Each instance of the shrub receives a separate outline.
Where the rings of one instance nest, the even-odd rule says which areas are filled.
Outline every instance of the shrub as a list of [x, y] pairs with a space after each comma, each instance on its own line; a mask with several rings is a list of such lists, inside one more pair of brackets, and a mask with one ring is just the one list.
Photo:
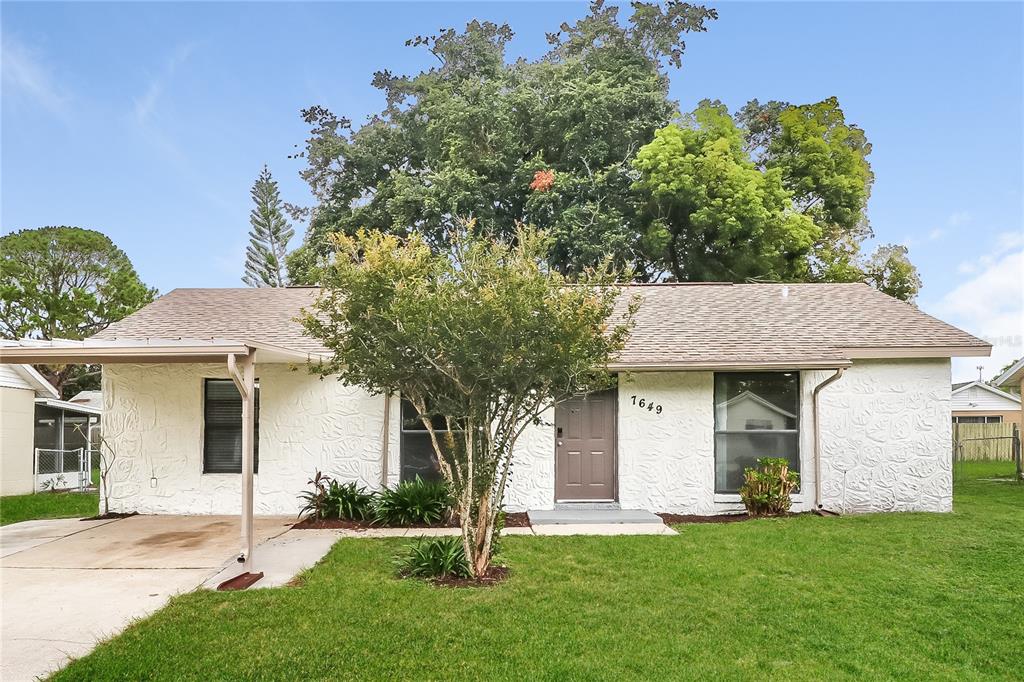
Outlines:
[[759, 468], [745, 468], [745, 482], [738, 492], [750, 516], [771, 516], [785, 514], [791, 507], [791, 494], [799, 482], [799, 473], [789, 471], [789, 462], [784, 458], [759, 458], [758, 462]]
[[386, 489], [379, 494], [374, 505], [374, 522], [384, 525], [405, 526], [424, 524], [435, 524], [450, 516], [451, 499], [447, 485], [441, 481], [424, 481], [418, 475], [414, 480], [401, 482], [394, 489]]
[[335, 480], [330, 480], [326, 492], [326, 497], [324, 503], [324, 510], [326, 517], [359, 521], [367, 519], [371, 517], [373, 510], [374, 495], [365, 491], [364, 487], [358, 487], [355, 482], [341, 483]]
[[408, 553], [395, 559], [400, 575], [411, 577], [429, 578], [434, 577], [447, 577], [468, 578], [472, 576], [466, 557], [461, 536], [448, 536], [424, 539], [408, 548]]
[[315, 522], [327, 517], [327, 500], [329, 487], [333, 481], [330, 477], [317, 470], [313, 478], [306, 483], [312, 486], [312, 490], [304, 491], [297, 497], [307, 502], [299, 512], [299, 516], [309, 514]]

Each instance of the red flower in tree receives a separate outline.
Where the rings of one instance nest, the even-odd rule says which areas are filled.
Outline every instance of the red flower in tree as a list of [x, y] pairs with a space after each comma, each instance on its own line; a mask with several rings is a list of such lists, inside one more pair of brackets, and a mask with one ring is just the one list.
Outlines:
[[555, 174], [553, 170], [540, 170], [535, 173], [533, 181], [530, 184], [530, 189], [537, 192], [545, 192], [551, 189], [553, 185], [555, 177]]

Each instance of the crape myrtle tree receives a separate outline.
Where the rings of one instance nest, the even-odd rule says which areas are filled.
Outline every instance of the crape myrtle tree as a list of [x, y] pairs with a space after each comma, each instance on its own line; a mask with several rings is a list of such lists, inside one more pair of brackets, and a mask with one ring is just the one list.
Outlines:
[[[551, 238], [539, 231], [519, 225], [511, 240], [491, 239], [470, 221], [458, 225], [446, 238], [450, 248], [442, 254], [432, 249], [426, 237], [415, 232], [405, 237], [377, 232], [336, 233], [331, 239], [336, 254], [322, 272], [321, 296], [302, 319], [307, 333], [323, 342], [333, 356], [313, 370], [378, 394], [399, 394], [414, 405], [432, 443], [444, 478], [451, 487], [461, 528], [465, 553], [473, 576], [485, 575], [490, 564], [496, 522], [512, 467], [513, 449], [522, 432], [562, 399], [607, 387], [611, 379], [606, 368], [627, 339], [636, 304], [630, 300], [617, 306], [620, 276], [607, 259], [596, 267], [584, 269], [570, 280], [548, 265]], [[435, 425], [443, 420], [448, 433], [439, 433]]]
[[[0, 237], [0, 333], [6, 339], [83, 339], [96, 333], [152, 301], [157, 292], [142, 283], [127, 255], [102, 233], [77, 227], [52, 226], [23, 230]], [[48, 365], [37, 368], [60, 392], [71, 388], [73, 383], [78, 390], [95, 385], [99, 372], [79, 365]]]
[[304, 214], [311, 221], [303, 246], [289, 257], [289, 272], [296, 283], [315, 283], [317, 265], [332, 249], [331, 233], [354, 234], [361, 227], [402, 235], [416, 234], [437, 251], [444, 249], [458, 216], [476, 216], [480, 229], [507, 242], [515, 238], [518, 223], [534, 224], [551, 236], [550, 264], [565, 275], [580, 272], [610, 256], [617, 266], [631, 267], [636, 278], [647, 281], [663, 273], [659, 247], [641, 229], [636, 215], [641, 206], [633, 189], [630, 163], [638, 150], [669, 122], [678, 107], [669, 97], [668, 68], [681, 66], [685, 33], [705, 31], [706, 23], [718, 17], [715, 10], [682, 2], [633, 2], [630, 17], [620, 21], [619, 8], [596, 1], [584, 18], [547, 35], [551, 49], [538, 59], [509, 61], [505, 51], [514, 34], [509, 26], [473, 21], [461, 32], [451, 29], [409, 40], [406, 45], [427, 49], [437, 65], [410, 77], [383, 71], [376, 73], [372, 83], [385, 95], [386, 107], [360, 127], [318, 106], [302, 112], [313, 130], [301, 153], [308, 165], [301, 175], [309, 183], [317, 205]]

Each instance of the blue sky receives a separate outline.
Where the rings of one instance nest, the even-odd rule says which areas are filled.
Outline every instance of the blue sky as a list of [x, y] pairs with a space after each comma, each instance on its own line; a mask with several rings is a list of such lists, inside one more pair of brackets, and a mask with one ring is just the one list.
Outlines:
[[[317, 103], [360, 122], [384, 103], [369, 81], [378, 68], [408, 74], [430, 65], [432, 56], [402, 45], [407, 38], [477, 18], [510, 23], [516, 32], [511, 56], [537, 56], [545, 50], [544, 32], [585, 13], [583, 3], [136, 3], [3, 3], [0, 7], [2, 33], [2, 95], [0, 133], [0, 232], [62, 223], [102, 230], [129, 254], [144, 280], [164, 292], [179, 286], [239, 286], [248, 224], [249, 188], [264, 162], [269, 164], [287, 201], [307, 204], [310, 195], [298, 175], [302, 162], [287, 158], [307, 136], [298, 110]], [[1022, 352], [1024, 279], [1022, 104], [1024, 8], [1018, 3], [819, 3], [714, 3], [721, 15], [706, 34], [689, 36], [682, 70], [671, 72], [673, 94], [685, 111], [704, 98], [719, 98], [734, 110], [753, 97], [806, 103], [837, 95], [849, 119], [864, 128], [874, 148], [871, 158], [876, 180], [869, 210], [877, 241], [906, 243], [924, 279], [920, 307], [997, 343], [994, 357], [984, 361], [986, 377]], [[977, 358], [954, 364], [957, 378], [975, 377]]]

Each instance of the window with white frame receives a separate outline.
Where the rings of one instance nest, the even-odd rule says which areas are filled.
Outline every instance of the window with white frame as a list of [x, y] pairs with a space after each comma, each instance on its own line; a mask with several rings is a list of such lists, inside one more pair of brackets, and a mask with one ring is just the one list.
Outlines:
[[754, 373], [716, 373], [714, 380], [715, 428], [715, 492], [729, 494], [738, 492], [743, 483], [745, 467], [756, 467], [758, 459], [766, 457], [780, 457], [788, 460], [792, 471], [799, 471], [799, 372], [758, 372]]

